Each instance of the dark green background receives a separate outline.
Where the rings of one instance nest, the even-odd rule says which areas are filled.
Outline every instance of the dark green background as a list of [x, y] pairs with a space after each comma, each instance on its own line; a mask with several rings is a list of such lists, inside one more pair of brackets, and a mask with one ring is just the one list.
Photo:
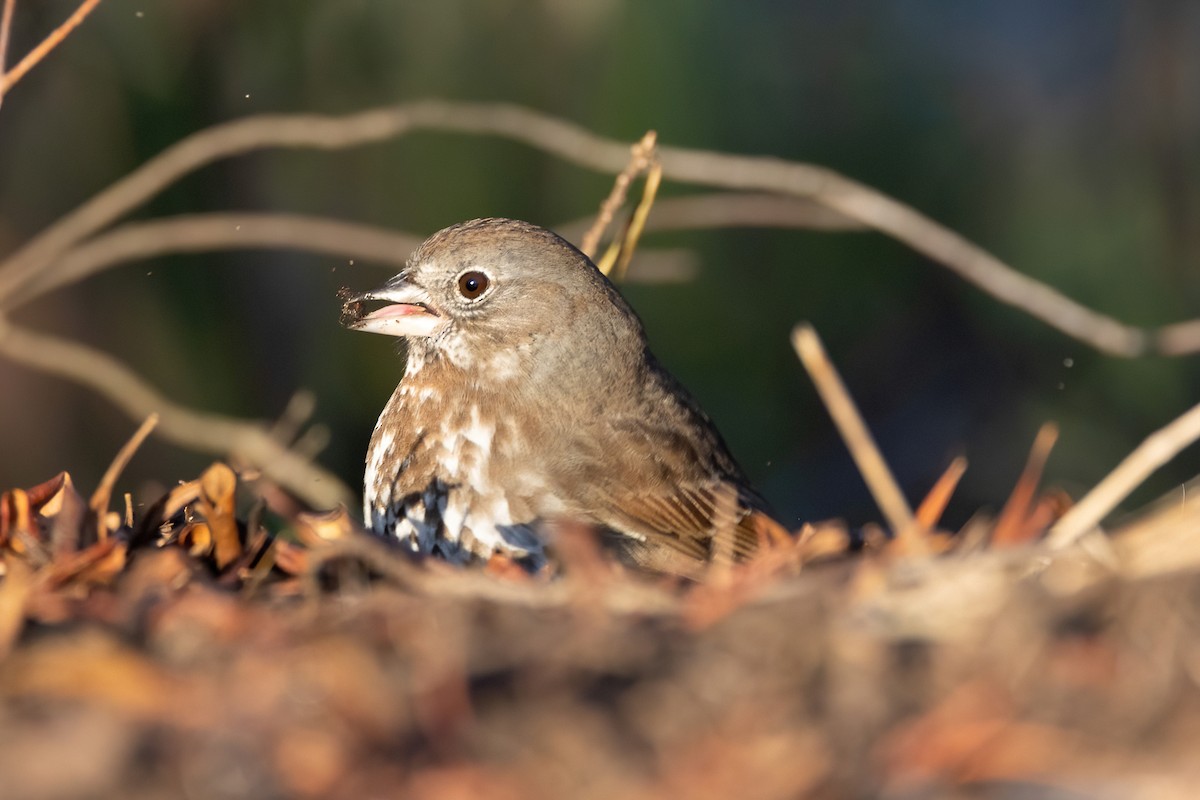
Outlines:
[[[822, 164], [898, 197], [1085, 304], [1137, 324], [1157, 325], [1200, 314], [1200, 10], [1190, 3], [1046, 2], [910, 3], [812, 2], [636, 2], [632, 0], [397, 2], [381, 0], [106, 0], [80, 30], [9, 95], [0, 109], [0, 252], [6, 252], [169, 144], [213, 123], [267, 111], [342, 112], [425, 97], [518, 102], [630, 141], [652, 127], [667, 144], [776, 156]], [[752, 230], [650, 236], [645, 247], [687, 247], [697, 254], [700, 274], [688, 285], [629, 285], [626, 292], [645, 320], [657, 352], [709, 409], [751, 475], [788, 518], [874, 516], [872, 505], [787, 343], [793, 322], [809, 319], [821, 332], [911, 498], [918, 499], [956, 453], [972, 460], [948, 522], [1004, 501], [1040, 422], [1056, 419], [1063, 427], [1049, 477], [1078, 496], [1147, 435], [1200, 397], [1195, 358], [1128, 361], [1103, 356], [992, 300], [917, 254], [876, 234]], [[387, 271], [324, 257], [254, 252], [208, 254], [127, 265], [44, 298], [16, 317], [43, 330], [78, 336], [121, 357], [179, 402], [234, 415], [272, 418], [297, 388], [312, 388], [334, 439], [321, 460], [357, 486], [368, 432], [400, 371], [388, 341], [339, 329], [337, 287], [374, 285]], [[425, 133], [340, 153], [268, 152], [222, 162], [183, 181], [140, 212], [144, 216], [228, 209], [314, 212], [423, 234], [475, 216], [515, 216], [550, 226], [593, 212], [611, 181], [516, 144], [476, 137]], [[66, 468], [88, 490], [134, 425], [100, 397], [0, 360], [0, 487], [32, 484]], [[133, 464], [124, 485], [192, 477], [210, 459], [152, 441]], [[73, 2], [19, 2], [12, 53], [21, 55], [72, 10]], [[1191, 450], [1134, 499], [1145, 500], [1200, 472]]]

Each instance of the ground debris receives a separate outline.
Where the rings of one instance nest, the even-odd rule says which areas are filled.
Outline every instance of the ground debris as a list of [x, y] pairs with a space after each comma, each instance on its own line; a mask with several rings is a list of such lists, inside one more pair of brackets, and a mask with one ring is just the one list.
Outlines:
[[5, 576], [0, 586], [0, 754], [5, 797], [404, 797], [432, 798], [942, 796], [998, 785], [1091, 793], [1148, 791], [1185, 796], [1196, 769], [1190, 743], [1200, 721], [1200, 575], [1194, 555], [1148, 558], [1139, 541], [1196, 550], [1190, 535], [1161, 527], [1194, 516], [1174, 506], [1157, 510], [1112, 537], [1107, 560], [1082, 547], [1051, 552], [1029, 543], [1030, 525], [993, 543], [928, 530], [929, 546], [894, 545], [880, 534], [853, 534], [835, 522], [812, 524], [790, 537], [764, 531], [758, 556], [695, 583], [637, 575], [608, 560], [578, 528], [564, 532], [561, 574], [532, 577], [510, 563], [470, 571], [419, 561], [359, 530], [344, 510], [322, 515], [273, 509], [229, 466], [218, 464], [124, 517], [79, 496], [66, 473], [37, 486], [0, 495], [0, 538]]

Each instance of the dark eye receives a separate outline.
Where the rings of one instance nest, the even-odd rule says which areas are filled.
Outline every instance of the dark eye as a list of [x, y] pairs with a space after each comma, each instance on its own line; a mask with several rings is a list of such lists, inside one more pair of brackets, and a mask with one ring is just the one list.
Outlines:
[[462, 296], [470, 300], [476, 299], [484, 293], [488, 287], [490, 282], [488, 277], [484, 273], [477, 271], [468, 271], [459, 276], [457, 283], [458, 289]]

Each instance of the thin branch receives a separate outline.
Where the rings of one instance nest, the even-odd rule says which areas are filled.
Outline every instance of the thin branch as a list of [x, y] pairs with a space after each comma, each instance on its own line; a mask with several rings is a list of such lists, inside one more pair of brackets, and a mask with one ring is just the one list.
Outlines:
[[114, 458], [100, 480], [89, 501], [89, 507], [96, 518], [98, 531], [100, 538], [105, 538], [109, 532], [104, 519], [109, 509], [112, 491], [118, 479], [132, 458], [158, 423], [160, 416], [156, 413], [151, 413], [143, 422]]
[[[0, 13], [0, 81], [4, 77], [7, 61], [7, 52], [11, 34], [11, 28], [15, 7], [15, 0], [4, 0], [3, 9]], [[0, 104], [2, 104], [5, 92], [2, 82], [0, 82]]]
[[147, 222], [131, 223], [111, 231], [67, 252], [49, 268], [34, 275], [13, 294], [10, 306], [21, 305], [58, 287], [72, 283], [115, 264], [173, 253], [201, 252], [222, 249], [289, 249], [380, 262], [402, 268], [407, 257], [422, 240], [418, 237], [371, 226], [303, 215], [246, 213], [206, 213], [182, 215]]
[[615, 262], [611, 269], [611, 278], [618, 283], [623, 282], [643, 231], [661, 183], [662, 167], [658, 161], [654, 160], [648, 170], [644, 184], [643, 196], [633, 211], [623, 233]]
[[[230, 249], [270, 249], [291, 250], [354, 259], [401, 269], [423, 238], [416, 235], [372, 226], [307, 215], [246, 212], [219, 212], [182, 215], [123, 225], [99, 235], [70, 250], [15, 291], [7, 305], [16, 309], [58, 288], [72, 284], [115, 265], [169, 254], [196, 253]], [[656, 273], [648, 269], [645, 281], [680, 280], [689, 275], [667, 252], [642, 251], [639, 263], [646, 262], [647, 256], [660, 259], [662, 268]], [[729, 205], [731, 218], [746, 212], [737, 202]], [[685, 211], [674, 215], [682, 226], [689, 226]], [[719, 202], [708, 213], [718, 214]]]
[[69, 35], [75, 28], [79, 26], [98, 4], [101, 0], [84, 0], [71, 16], [49, 35], [9, 71], [0, 75], [0, 99], [5, 95], [20, 79], [43, 59]]
[[41, 371], [55, 374], [90, 388], [108, 398], [134, 419], [143, 419], [156, 411], [160, 417], [159, 433], [165, 439], [197, 451], [234, 456], [257, 468], [273, 481], [318, 508], [330, 508], [340, 503], [349, 505], [353, 494], [336, 476], [307, 461], [272, 438], [264, 425], [194, 411], [171, 402], [121, 363], [107, 354], [69, 341], [31, 332], [0, 319], [0, 352], [12, 360]]
[[915, 529], [916, 524], [913, 513], [894, 478], [836, 369], [828, 357], [815, 330], [808, 323], [794, 327], [792, 334], [793, 348], [806, 368], [874, 498], [893, 532], [898, 536], [906, 535]]
[[1164, 326], [1158, 329], [1155, 333], [1157, 351], [1165, 355], [1174, 356], [1194, 353], [1200, 351], [1200, 319], [1196, 319]]
[[611, 223], [616, 213], [624, 203], [630, 186], [635, 178], [648, 168], [655, 149], [657, 135], [655, 131], [648, 131], [641, 140], [632, 146], [630, 161], [617, 175], [610, 193], [601, 204], [600, 211], [580, 242], [580, 250], [592, 260], [596, 261], [602, 236]]
[[689, 230], [735, 227], [797, 228], [830, 231], [862, 231], [865, 227], [863, 223], [832, 210], [810, 199], [768, 194], [724, 192], [673, 198], [659, 198], [655, 203], [654, 212], [646, 222], [646, 232]]
[[1150, 475], [1200, 438], [1200, 403], [1169, 424], [1149, 436], [1108, 475], [1054, 525], [1047, 539], [1049, 546], [1056, 548], [1066, 547], [1096, 528], [1109, 513]]
[[[613, 174], [625, 167], [628, 146], [561, 120], [517, 106], [426, 101], [335, 118], [318, 115], [272, 115], [253, 117], [209, 128], [179, 142], [57, 222], [0, 265], [0, 307], [6, 307], [15, 289], [72, 247], [189, 172], [213, 161], [267, 147], [305, 147], [332, 149], [378, 141], [419, 129], [503, 136], [520, 141], [580, 166]], [[1104, 352], [1126, 356], [1143, 355], [1152, 343], [1145, 331], [1086, 308], [1052, 288], [1021, 273], [969, 241], [904, 204], [824, 167], [765, 157], [732, 156], [715, 152], [659, 147], [665, 178], [679, 182], [743, 190], [769, 191], [811, 199], [842, 215], [889, 235], [946, 266], [987, 293]]]

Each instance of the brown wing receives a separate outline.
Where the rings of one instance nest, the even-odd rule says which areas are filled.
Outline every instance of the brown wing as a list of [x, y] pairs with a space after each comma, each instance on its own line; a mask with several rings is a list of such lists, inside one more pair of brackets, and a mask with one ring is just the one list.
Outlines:
[[[604, 443], [590, 454], [591, 470], [581, 505], [603, 525], [631, 540], [626, 546], [644, 553], [647, 561], [662, 561], [654, 551], [669, 550], [672, 563], [691, 562], [691, 572], [723, 552], [732, 560], [743, 559], [755, 552], [771, 518], [764, 500], [751, 488], [713, 424], [684, 388], [646, 352], [642, 371], [635, 382], [612, 395], [621, 401], [582, 423], [591, 442]], [[577, 457], [582, 448], [572, 448]]]
[[730, 549], [729, 555], [737, 561], [748, 557], [758, 548], [763, 529], [761, 519], [770, 519], [760, 508], [756, 496], [730, 482], [714, 481], [708, 485], [678, 487], [671, 493], [635, 493], [613, 498], [614, 504], [600, 520], [616, 532], [631, 537], [645, 539], [648, 546], [666, 546], [695, 562], [705, 563], [713, 559], [724, 545]]

